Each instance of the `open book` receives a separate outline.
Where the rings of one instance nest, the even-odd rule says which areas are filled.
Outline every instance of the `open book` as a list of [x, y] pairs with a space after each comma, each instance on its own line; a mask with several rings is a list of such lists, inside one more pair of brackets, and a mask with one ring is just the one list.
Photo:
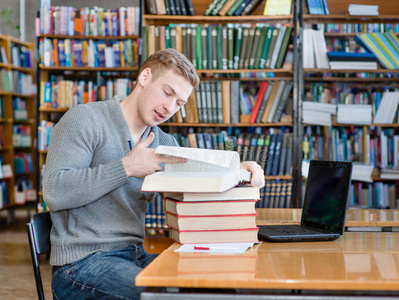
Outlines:
[[242, 183], [250, 181], [250, 172], [240, 169], [240, 162], [239, 155], [236, 151], [215, 150], [195, 148], [164, 146], [157, 146], [155, 153], [171, 156], [186, 158], [187, 163], [171, 164], [165, 164], [165, 172], [157, 172], [145, 177], [142, 187], [142, 191], [171, 192], [213, 193], [218, 193], [226, 191]]

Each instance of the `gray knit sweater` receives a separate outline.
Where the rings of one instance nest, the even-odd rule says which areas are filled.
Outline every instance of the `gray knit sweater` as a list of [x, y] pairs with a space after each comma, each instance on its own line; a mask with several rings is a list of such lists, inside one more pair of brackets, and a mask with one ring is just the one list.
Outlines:
[[[128, 127], [126, 123], [119, 103], [120, 99], [116, 98], [111, 100], [77, 106], [69, 110], [52, 130], [46, 163], [46, 168], [43, 189], [44, 200], [50, 209], [53, 226], [51, 232], [51, 253], [50, 264], [55, 266], [67, 264], [80, 259], [97, 250], [111, 250], [125, 247], [130, 244], [142, 244], [145, 233], [144, 217], [148, 204], [154, 197], [155, 193], [140, 192], [143, 178], [128, 178], [122, 163], [121, 158], [130, 152], [129, 142], [134, 147]], [[154, 148], [159, 145], [178, 145], [173, 137], [164, 133], [157, 126], [146, 130], [142, 139], [146, 139], [151, 130], [156, 135], [150, 148]]]

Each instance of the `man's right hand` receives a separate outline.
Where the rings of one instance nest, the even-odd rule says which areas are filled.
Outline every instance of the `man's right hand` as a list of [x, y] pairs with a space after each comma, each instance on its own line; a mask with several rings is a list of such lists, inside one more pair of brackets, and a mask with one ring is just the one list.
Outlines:
[[153, 141], [154, 137], [154, 133], [151, 132], [145, 140], [137, 144], [135, 148], [126, 156], [122, 158], [122, 162], [124, 166], [127, 176], [130, 177], [142, 178], [148, 175], [152, 174], [157, 171], [161, 171], [162, 169], [161, 163], [184, 163], [188, 161], [184, 158], [170, 157], [164, 157], [160, 154], [156, 154], [154, 148], [147, 148]]

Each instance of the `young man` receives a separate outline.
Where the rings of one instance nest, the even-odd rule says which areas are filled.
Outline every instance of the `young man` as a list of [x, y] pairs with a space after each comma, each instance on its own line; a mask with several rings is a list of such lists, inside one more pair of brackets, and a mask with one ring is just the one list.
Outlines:
[[[154, 193], [140, 192], [144, 177], [162, 169], [162, 164], [184, 161], [158, 156], [153, 151], [159, 145], [178, 145], [173, 137], [162, 132], [157, 126], [167, 120], [185, 104], [192, 91], [199, 83], [199, 78], [195, 69], [189, 60], [176, 50], [166, 49], [155, 53], [146, 60], [139, 73], [135, 87], [131, 94], [121, 101], [116, 99], [77, 106], [69, 110], [57, 124], [52, 131], [47, 157], [43, 191], [44, 200], [50, 209], [53, 225], [51, 233], [51, 254], [50, 263], [53, 267], [52, 290], [55, 299], [138, 299], [142, 288], [135, 287], [135, 276], [156, 257], [147, 253], [142, 245], [145, 234], [144, 218], [148, 203], [154, 198]], [[263, 171], [255, 162], [246, 162], [241, 166], [252, 173], [252, 184], [260, 187], [264, 185]]]

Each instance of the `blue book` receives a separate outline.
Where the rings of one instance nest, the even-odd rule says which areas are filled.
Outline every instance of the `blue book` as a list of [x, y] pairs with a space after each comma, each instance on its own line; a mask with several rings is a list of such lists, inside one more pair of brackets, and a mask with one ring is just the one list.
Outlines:
[[97, 41], [93, 41], [93, 46], [94, 62], [94, 67], [98, 67], [99, 66], [98, 59], [97, 43]]
[[272, 168], [273, 164], [275, 150], [276, 144], [277, 134], [273, 134], [271, 137], [270, 141], [269, 150], [268, 148], [269, 152], [267, 158], [265, 174], [266, 176], [270, 176], [272, 172]]
[[329, 15], [329, 11], [328, 7], [327, 0], [322, 0], [322, 4], [324, 9], [324, 13], [325, 15]]
[[394, 47], [392, 45], [385, 35], [382, 33], [373, 33], [382, 41], [389, 51], [385, 53], [392, 59], [397, 69], [398, 67], [399, 69], [399, 56], [398, 49], [397, 49]]
[[335, 52], [328, 52], [327, 54], [330, 61], [377, 61], [377, 58], [374, 53], [369, 52], [361, 53], [352, 53], [337, 51]]
[[233, 13], [233, 15], [238, 16], [243, 12], [245, 8], [252, 0], [244, 0], [241, 4]]
[[97, 49], [98, 65], [100, 67], [105, 67], [105, 49], [106, 45], [104, 41], [98, 41], [97, 45]]
[[66, 61], [65, 53], [64, 40], [58, 40], [58, 50], [59, 66], [64, 67], [65, 67]]
[[355, 41], [361, 45], [362, 47], [370, 52], [374, 53], [378, 60], [385, 68], [390, 69], [394, 69], [394, 65], [392, 61], [387, 57], [377, 43], [367, 34], [361, 34], [363, 35], [358, 35], [355, 37]]

